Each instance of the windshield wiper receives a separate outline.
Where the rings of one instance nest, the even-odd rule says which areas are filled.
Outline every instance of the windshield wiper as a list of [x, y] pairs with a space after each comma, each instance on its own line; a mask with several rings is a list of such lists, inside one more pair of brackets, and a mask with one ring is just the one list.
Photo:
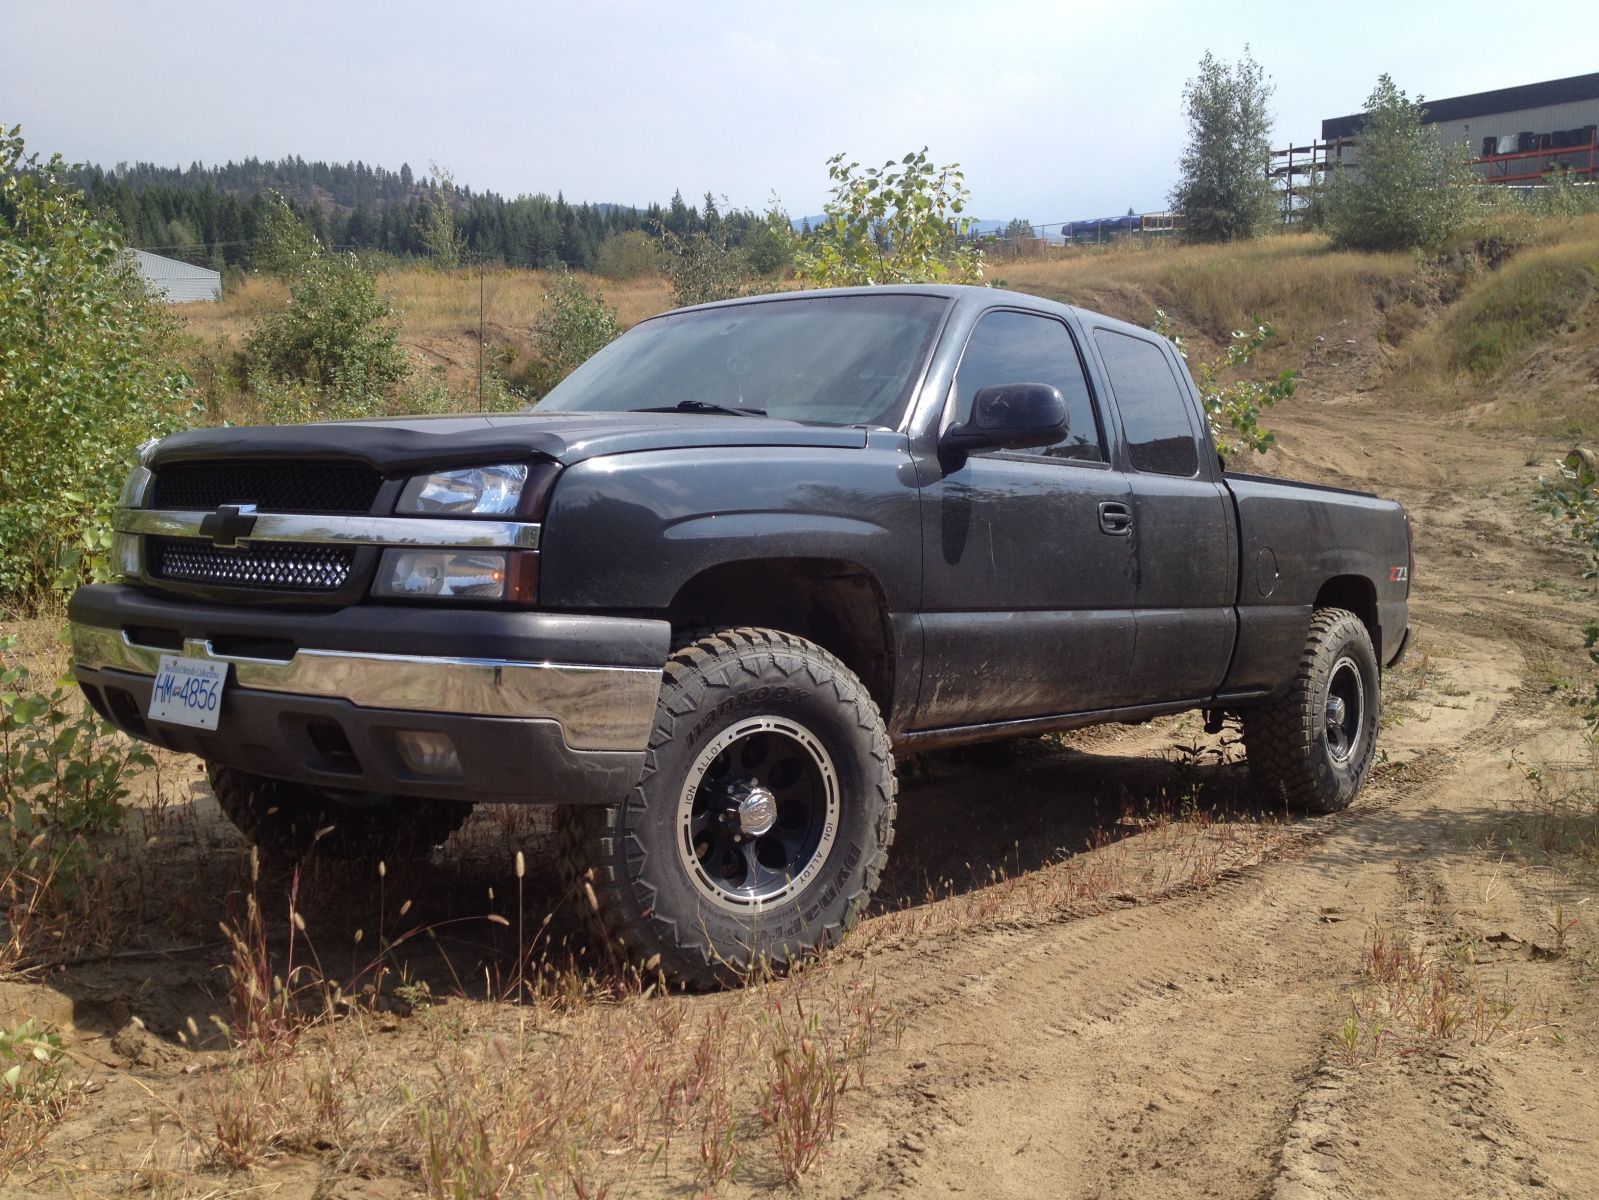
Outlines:
[[627, 411], [644, 413], [684, 412], [713, 413], [742, 416], [767, 416], [766, 410], [752, 407], [734, 407], [696, 400], [684, 400], [672, 406], [639, 408]]

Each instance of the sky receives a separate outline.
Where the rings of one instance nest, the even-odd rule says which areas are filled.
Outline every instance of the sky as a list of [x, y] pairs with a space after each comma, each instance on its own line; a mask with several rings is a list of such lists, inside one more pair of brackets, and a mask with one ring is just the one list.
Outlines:
[[838, 151], [871, 166], [925, 146], [934, 162], [962, 164], [976, 217], [1051, 222], [1165, 208], [1185, 134], [1181, 92], [1207, 48], [1228, 62], [1249, 50], [1275, 82], [1276, 143], [1305, 144], [1325, 118], [1359, 111], [1381, 72], [1412, 94], [1439, 98], [1599, 70], [1599, 44], [1583, 1], [1359, 0], [1329, 5], [1149, 0], [1094, 4], [1038, 0], [866, 0], [776, 4], [711, 0], [459, 0], [455, 3], [347, 0], [0, 0], [0, 127], [21, 124], [30, 149], [106, 166], [142, 160], [168, 165], [289, 156], [426, 170], [435, 162], [476, 190], [644, 205], [681, 191], [694, 204], [708, 191], [736, 206], [764, 209], [774, 196], [792, 216], [819, 213], [828, 191], [826, 160]]

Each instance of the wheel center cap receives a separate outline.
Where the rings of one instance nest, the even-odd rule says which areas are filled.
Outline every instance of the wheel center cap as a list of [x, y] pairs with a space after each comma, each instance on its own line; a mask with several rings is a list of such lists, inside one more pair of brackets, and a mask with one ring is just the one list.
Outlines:
[[1333, 696], [1328, 699], [1327, 712], [1327, 719], [1330, 724], [1343, 725], [1346, 715], [1346, 703], [1341, 697]]
[[751, 837], [759, 837], [770, 831], [776, 820], [776, 802], [774, 794], [764, 787], [758, 785], [753, 787], [738, 800], [736, 811], [741, 833]]

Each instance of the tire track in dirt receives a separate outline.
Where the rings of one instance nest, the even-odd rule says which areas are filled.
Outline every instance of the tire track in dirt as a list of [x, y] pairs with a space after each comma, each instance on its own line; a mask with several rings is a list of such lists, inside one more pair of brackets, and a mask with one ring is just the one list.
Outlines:
[[[888, 1080], [870, 1090], [872, 1136], [847, 1141], [817, 1184], [816, 1195], [939, 1194], [1106, 1196], [1164, 1194], [1308, 1197], [1352, 1192], [1304, 1190], [1323, 1177], [1325, 1134], [1350, 1102], [1328, 1050], [1340, 993], [1353, 980], [1366, 927], [1381, 915], [1418, 907], [1409, 857], [1417, 853], [1415, 816], [1441, 788], [1513, 747], [1554, 702], [1533, 680], [1557, 659], [1547, 629], [1495, 603], [1475, 611], [1437, 613], [1438, 628], [1513, 666], [1486, 713], [1472, 712], [1469, 737], [1420, 747], [1411, 762], [1382, 770], [1351, 811], [1296, 826], [1304, 845], [1293, 857], [1244, 868], [1209, 888], [1130, 909], [950, 935], [901, 955], [873, 959], [885, 989], [903, 1002], [909, 1027]], [[1440, 1068], [1435, 1091], [1447, 1128], [1488, 1145], [1516, 1134], [1482, 1071]], [[1545, 1174], [1525, 1156], [1482, 1154], [1484, 1195], [1539, 1185]], [[1119, 752], [1161, 736], [1144, 730], [1096, 741], [1092, 749]]]

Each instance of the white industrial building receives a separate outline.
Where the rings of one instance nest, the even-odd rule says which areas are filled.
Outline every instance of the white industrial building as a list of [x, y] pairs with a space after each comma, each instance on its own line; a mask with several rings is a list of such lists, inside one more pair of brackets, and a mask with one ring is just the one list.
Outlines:
[[[1424, 119], [1445, 145], [1467, 144], [1479, 174], [1492, 183], [1535, 184], [1552, 171], [1565, 170], [1589, 181], [1599, 177], [1599, 73], [1583, 75], [1448, 98], [1423, 100]], [[1322, 121], [1323, 158], [1347, 166], [1359, 164], [1359, 132], [1365, 116], [1359, 113]]]
[[220, 272], [133, 248], [129, 253], [135, 269], [151, 290], [169, 303], [217, 300], [220, 296], [222, 284]]

